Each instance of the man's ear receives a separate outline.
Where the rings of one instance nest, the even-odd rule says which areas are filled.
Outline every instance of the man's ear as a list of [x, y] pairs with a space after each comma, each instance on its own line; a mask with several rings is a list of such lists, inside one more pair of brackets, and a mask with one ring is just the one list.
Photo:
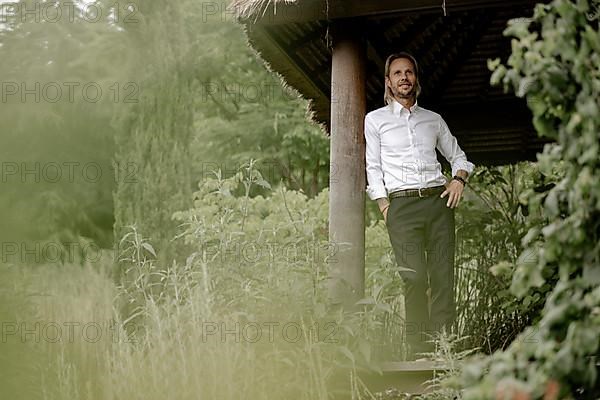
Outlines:
[[385, 84], [386, 88], [389, 87], [391, 87], [391, 82], [389, 78], [390, 77], [385, 77]]

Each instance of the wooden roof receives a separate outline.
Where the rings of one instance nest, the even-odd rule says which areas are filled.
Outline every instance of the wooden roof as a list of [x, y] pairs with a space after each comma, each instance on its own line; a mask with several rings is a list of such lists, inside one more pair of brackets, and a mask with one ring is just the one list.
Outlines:
[[505, 164], [528, 159], [533, 160], [546, 141], [538, 138], [531, 123], [531, 115], [524, 101], [489, 84], [490, 72], [487, 67], [487, 59], [500, 57], [504, 62], [510, 53], [510, 40], [501, 35], [509, 19], [530, 16], [535, 2], [528, 0], [446, 0], [442, 9], [443, 0], [381, 0], [377, 1], [359, 0], [278, 0], [239, 0], [233, 4], [239, 21], [244, 24], [249, 42], [272, 70], [280, 74], [283, 80], [310, 101], [310, 109], [313, 119], [322, 125], [327, 133], [330, 118], [331, 66], [331, 25], [343, 19], [354, 28], [363, 32], [366, 43], [367, 75], [367, 110], [383, 106], [383, 74], [385, 58], [394, 51], [407, 51], [413, 54], [419, 63], [422, 91], [418, 101], [420, 105], [440, 113], [444, 118], [470, 159], [477, 164]]

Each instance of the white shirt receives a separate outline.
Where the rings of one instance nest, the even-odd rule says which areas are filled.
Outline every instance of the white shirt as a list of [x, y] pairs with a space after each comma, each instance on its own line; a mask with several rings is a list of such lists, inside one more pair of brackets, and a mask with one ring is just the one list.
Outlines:
[[373, 200], [387, 197], [389, 193], [397, 190], [423, 188], [446, 184], [446, 179], [442, 173], [441, 165], [437, 160], [435, 148], [450, 162], [453, 177], [460, 168], [471, 174], [475, 166], [467, 160], [465, 153], [459, 146], [455, 137], [451, 134], [447, 125], [439, 114], [415, 105], [409, 110], [394, 100], [392, 103], [370, 112], [365, 116], [364, 131], [366, 146], [366, 156], [367, 194]]

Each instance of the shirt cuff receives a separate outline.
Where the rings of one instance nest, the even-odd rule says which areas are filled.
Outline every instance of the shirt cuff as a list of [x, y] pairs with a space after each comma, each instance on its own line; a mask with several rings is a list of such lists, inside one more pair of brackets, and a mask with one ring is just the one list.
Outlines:
[[470, 162], [465, 160], [466, 161], [461, 161], [457, 162], [452, 165], [452, 176], [458, 175], [457, 174], [458, 170], [463, 170], [467, 171], [470, 176], [475, 166], [474, 164]]
[[388, 196], [385, 187], [379, 187], [375, 188], [371, 187], [367, 187], [366, 191], [368, 195], [371, 200], [375, 200], [379, 198], [387, 198]]

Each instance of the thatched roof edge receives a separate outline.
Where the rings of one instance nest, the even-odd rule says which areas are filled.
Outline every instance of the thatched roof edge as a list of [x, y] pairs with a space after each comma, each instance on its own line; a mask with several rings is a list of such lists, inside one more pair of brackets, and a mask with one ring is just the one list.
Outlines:
[[273, 6], [273, 12], [277, 14], [277, 5], [282, 3], [287, 4], [291, 4], [299, 2], [299, 0], [233, 0], [229, 6], [234, 9], [234, 14], [239, 19], [250, 19], [253, 17], [255, 20], [263, 16], [271, 3]]

